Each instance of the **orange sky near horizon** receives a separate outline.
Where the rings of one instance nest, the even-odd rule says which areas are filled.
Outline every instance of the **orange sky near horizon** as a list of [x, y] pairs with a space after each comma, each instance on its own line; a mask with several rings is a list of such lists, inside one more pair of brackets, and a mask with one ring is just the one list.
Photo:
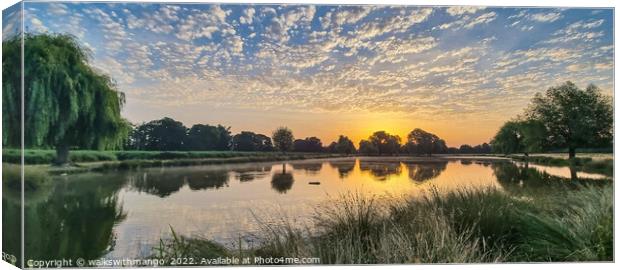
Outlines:
[[[458, 147], [463, 144], [475, 145], [490, 141], [500, 126], [522, 110], [515, 109], [514, 113], [509, 110], [504, 114], [497, 114], [490, 116], [479, 115], [473, 118], [469, 116], [447, 118], [437, 115], [435, 119], [425, 119], [417, 117], [413, 114], [407, 114], [394, 112], [390, 113], [352, 112], [348, 113], [330, 112], [316, 112], [308, 113], [277, 110], [253, 110], [233, 108], [208, 108], [190, 105], [184, 106], [182, 111], [175, 110], [175, 115], [168, 114], [172, 109], [159, 106], [153, 106], [146, 104], [134, 105], [140, 109], [122, 113], [131, 121], [137, 123], [136, 119], [156, 119], [170, 117], [185, 124], [188, 128], [195, 124], [204, 124], [230, 126], [233, 134], [243, 131], [250, 131], [270, 136], [275, 129], [281, 126], [285, 126], [291, 129], [296, 139], [301, 139], [314, 136], [320, 138], [325, 146], [337, 139], [339, 135], [344, 135], [349, 137], [357, 147], [361, 139], [366, 139], [376, 131], [383, 131], [400, 136], [403, 144], [406, 140], [407, 134], [417, 127], [435, 134], [446, 141], [447, 145], [451, 147]], [[158, 116], [153, 118], [153, 114]]]

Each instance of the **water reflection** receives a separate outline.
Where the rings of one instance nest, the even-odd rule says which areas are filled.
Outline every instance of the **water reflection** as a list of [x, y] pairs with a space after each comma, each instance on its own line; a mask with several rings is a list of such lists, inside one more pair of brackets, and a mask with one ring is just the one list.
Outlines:
[[54, 195], [48, 200], [34, 204], [27, 204], [25, 208], [25, 241], [26, 259], [56, 259], [60, 258], [71, 259], [83, 258], [88, 259], [95, 259], [101, 257], [115, 248], [115, 240], [114, 227], [127, 217], [118, 198], [118, 191], [124, 183], [123, 178], [107, 179], [91, 175], [92, 178], [66, 182], [55, 186]]
[[294, 181], [293, 175], [289, 172], [288, 174], [286, 171], [286, 165], [282, 163], [282, 171], [279, 173], [275, 173], [272, 177], [271, 184], [273, 189], [280, 193], [284, 194], [285, 193], [292, 188]]
[[235, 178], [240, 181], [242, 182], [246, 182], [253, 181], [253, 180], [263, 178], [269, 175], [271, 171], [271, 166], [251, 166], [253, 167], [245, 168], [239, 168], [232, 170], [235, 174]]
[[359, 163], [360, 170], [363, 172], [369, 172], [373, 176], [375, 180], [381, 181], [385, 181], [391, 176], [399, 176], [402, 172], [401, 162], [386, 162], [370, 160], [360, 160]]
[[407, 168], [409, 172], [409, 178], [416, 182], [424, 182], [438, 177], [447, 167], [448, 161], [438, 161], [436, 162], [415, 162], [417, 163], [409, 162], [404, 163]]
[[354, 169], [356, 164], [355, 160], [341, 160], [337, 161], [330, 161], [329, 164], [332, 168], [336, 168], [341, 179], [346, 178]]
[[[535, 165], [470, 159], [464, 163], [460, 160], [427, 162], [369, 159], [346, 159], [293, 161], [287, 164], [275, 163], [237, 164], [142, 170], [138, 171], [82, 174], [59, 177], [45, 194], [26, 197], [26, 243], [27, 257], [34, 259], [84, 258], [92, 259], [104, 256], [111, 258], [126, 258], [149, 251], [151, 246], [157, 244], [162, 231], [169, 231], [169, 224], [181, 234], [201, 234], [218, 237], [238, 240], [238, 234], [255, 233], [256, 223], [249, 213], [254, 210], [284, 208], [295, 218], [313, 213], [313, 205], [324, 202], [326, 194], [336, 196], [341, 193], [363, 191], [372, 194], [416, 195], [428, 188], [435, 187], [444, 192], [463, 187], [497, 187], [512, 194], [527, 196], [542, 196], [566, 188], [574, 188], [579, 183], [604, 184], [610, 181], [580, 179], [581, 171], [571, 174], [569, 168], [563, 168], [565, 177], [552, 174], [552, 168]], [[3, 246], [18, 249], [19, 235], [12, 232], [20, 228], [19, 219], [8, 218], [3, 224]], [[3, 214], [19, 214], [19, 195], [9, 196], [3, 197]], [[307, 185], [315, 180], [321, 185]], [[578, 178], [571, 181], [571, 175]]]
[[229, 176], [227, 171], [220, 170], [218, 171], [189, 171], [181, 174], [176, 171], [164, 171], [160, 172], [151, 172], [137, 173], [129, 176], [129, 183], [131, 187], [140, 192], [144, 192], [150, 194], [163, 198], [177, 192], [186, 184], [192, 190], [196, 190], [217, 189], [228, 186]]
[[578, 177], [578, 171], [573, 167], [564, 167], [563, 169], [569, 172], [565, 175], [556, 175], [548, 173], [547, 170], [553, 171], [553, 167], [549, 167], [524, 163], [502, 162], [495, 162], [490, 165], [498, 181], [506, 191], [516, 194], [532, 196], [538, 194], [543, 195], [550, 190], [556, 190], [573, 189], [585, 185], [604, 185], [610, 183], [609, 179], [605, 180], [601, 175], [596, 175], [598, 179]]
[[321, 171], [323, 163], [319, 162], [313, 162], [311, 163], [292, 163], [291, 165], [295, 171], [296, 170], [297, 170], [305, 172], [307, 174], [312, 175], [316, 175]]
[[461, 165], [471, 165], [473, 163], [472, 160], [464, 159], [462, 160], [460, 160]]
[[185, 178], [190, 189], [193, 190], [197, 190], [218, 189], [223, 187], [228, 186], [229, 177], [228, 172], [224, 171], [205, 171], [207, 172], [190, 174]]

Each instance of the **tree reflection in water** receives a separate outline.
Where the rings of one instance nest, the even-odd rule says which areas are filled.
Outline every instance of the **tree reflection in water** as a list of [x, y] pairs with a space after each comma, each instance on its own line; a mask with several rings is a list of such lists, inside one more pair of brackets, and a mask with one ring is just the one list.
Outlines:
[[409, 173], [409, 178], [414, 181], [420, 183], [438, 177], [447, 167], [448, 161], [434, 161], [432, 162], [406, 162], [405, 165], [408, 169]]
[[229, 176], [227, 170], [214, 170], [212, 171], [206, 170], [204, 171], [190, 171], [182, 172], [170, 171], [158, 172], [152, 171], [134, 174], [129, 177], [131, 188], [140, 192], [144, 192], [150, 194], [163, 198], [177, 192], [186, 184], [192, 190], [218, 189], [222, 187], [228, 186]]
[[235, 179], [236, 179], [242, 182], [247, 182], [252, 181], [256, 179], [263, 178], [269, 175], [271, 170], [271, 166], [256, 166], [258, 167], [242, 168], [234, 169], [233, 171], [235, 174]]
[[94, 259], [99, 258], [115, 248], [113, 227], [126, 218], [126, 214], [123, 210], [118, 199], [118, 191], [125, 183], [125, 178], [121, 176], [114, 179], [91, 175], [84, 178], [57, 184], [48, 200], [25, 205], [25, 243], [26, 259], [56, 259], [60, 258], [71, 259]]
[[218, 189], [223, 187], [228, 186], [229, 176], [227, 171], [221, 170], [216, 171], [208, 171], [193, 173], [186, 176], [186, 180], [188, 185], [191, 190], [197, 190]]
[[491, 164], [494, 174], [501, 185], [503, 189], [515, 195], [526, 196], [548, 195], [548, 191], [557, 193], [566, 190], [577, 188], [586, 185], [605, 185], [612, 182], [609, 180], [600, 180], [580, 178], [577, 177], [577, 170], [573, 167], [569, 167], [571, 177], [562, 177], [549, 174], [530, 167], [528, 163], [518, 164], [507, 161], [505, 162], [495, 162]]
[[294, 170], [298, 170], [303, 171], [307, 174], [310, 175], [315, 175], [319, 173], [321, 171], [322, 167], [322, 163], [318, 162], [314, 162], [316, 163], [292, 163], [291, 166], [292, 166]]
[[396, 176], [400, 175], [402, 173], [401, 162], [386, 162], [376, 161], [360, 160], [360, 170], [364, 172], [369, 172], [373, 176], [375, 180], [384, 181], [388, 179], [388, 177], [393, 175]]
[[286, 193], [287, 191], [291, 189], [294, 182], [294, 179], [292, 174], [286, 172], [286, 165], [282, 163], [282, 172], [280, 173], [275, 173], [272, 177], [271, 184], [273, 189], [282, 194]]
[[341, 161], [330, 161], [329, 164], [332, 167], [337, 169], [339, 174], [339, 177], [342, 179], [346, 178], [354, 169], [355, 165], [355, 160], [345, 160]]

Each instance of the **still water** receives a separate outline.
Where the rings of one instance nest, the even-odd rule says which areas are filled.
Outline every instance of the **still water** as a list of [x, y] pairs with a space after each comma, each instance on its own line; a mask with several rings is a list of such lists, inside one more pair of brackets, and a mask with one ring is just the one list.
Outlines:
[[[154, 168], [127, 172], [89, 173], [56, 177], [53, 185], [47, 189], [27, 195], [25, 209], [26, 257], [37, 259], [82, 258], [134, 258], [148, 256], [161, 237], [169, 236], [171, 227], [180, 235], [205, 237], [228, 245], [246, 239], [259, 230], [261, 225], [287, 220], [304, 224], [315, 212], [316, 206], [347, 193], [362, 193], [377, 197], [419, 196], [433, 189], [444, 192], [461, 188], [495, 187], [508, 192], [524, 192], [529, 187], [539, 191], [541, 186], [548, 187], [557, 182], [570, 182], [571, 169], [480, 159], [414, 161], [403, 159], [343, 158], [339, 159], [204, 166], [172, 168]], [[9, 196], [3, 196], [3, 209], [6, 213], [18, 208]], [[606, 178], [600, 175], [577, 172], [577, 177], [592, 180]], [[18, 236], [5, 234], [6, 243], [17, 240]]]

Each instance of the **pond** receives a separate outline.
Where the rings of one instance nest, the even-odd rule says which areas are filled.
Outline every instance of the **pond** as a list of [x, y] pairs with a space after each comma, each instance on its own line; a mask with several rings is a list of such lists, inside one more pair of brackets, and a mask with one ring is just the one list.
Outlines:
[[[296, 161], [169, 168], [153, 168], [134, 171], [99, 173], [88, 173], [56, 177], [54, 184], [46, 190], [27, 195], [25, 209], [26, 257], [36, 259], [81, 258], [92, 259], [101, 257], [122, 259], [148, 256], [161, 237], [169, 236], [172, 227], [180, 235], [207, 237], [227, 245], [252, 240], [250, 236], [260, 230], [261, 225], [286, 220], [303, 223], [308, 221], [316, 211], [316, 206], [347, 193], [360, 193], [382, 197], [419, 196], [433, 189], [442, 192], [463, 188], [495, 187], [520, 196], [548, 192], [548, 188], [576, 181], [599, 181], [607, 178], [601, 175], [570, 172], [569, 168], [549, 167], [480, 158], [462, 159], [443, 159], [419, 161], [394, 158], [340, 158], [333, 159]], [[19, 206], [15, 201], [18, 196], [3, 196], [3, 213], [17, 213]], [[20, 235], [9, 234], [7, 226], [3, 226], [5, 244], [15, 243]]]

